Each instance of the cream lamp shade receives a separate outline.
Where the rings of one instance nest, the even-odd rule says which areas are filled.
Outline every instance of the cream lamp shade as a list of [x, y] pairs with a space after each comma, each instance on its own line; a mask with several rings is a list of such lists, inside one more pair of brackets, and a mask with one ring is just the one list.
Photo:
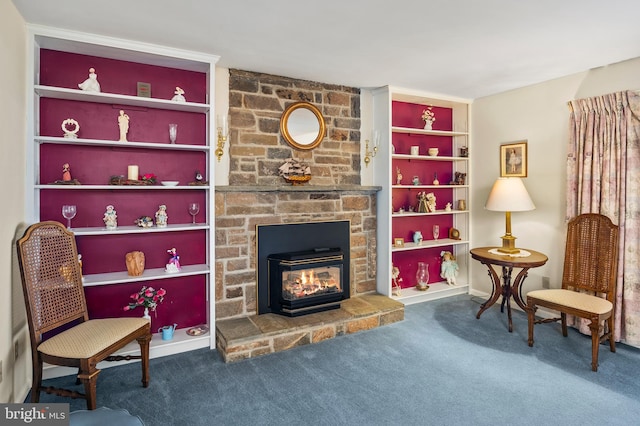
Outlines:
[[521, 179], [519, 178], [498, 178], [494, 184], [491, 190], [485, 205], [486, 209], [492, 211], [502, 211], [506, 213], [506, 234], [502, 237], [503, 243], [502, 247], [498, 251], [511, 254], [520, 252], [515, 246], [515, 238], [511, 233], [511, 212], [516, 211], [527, 211], [534, 210], [535, 206], [528, 193]]

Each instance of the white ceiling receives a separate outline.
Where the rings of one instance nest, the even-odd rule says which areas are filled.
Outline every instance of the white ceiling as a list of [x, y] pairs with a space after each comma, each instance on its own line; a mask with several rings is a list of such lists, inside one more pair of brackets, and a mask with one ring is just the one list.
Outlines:
[[221, 55], [219, 66], [364, 88], [390, 85], [473, 99], [556, 78], [640, 56], [640, 0], [375, 0], [132, 0], [89, 1], [85, 0], [12, 0], [27, 22]]

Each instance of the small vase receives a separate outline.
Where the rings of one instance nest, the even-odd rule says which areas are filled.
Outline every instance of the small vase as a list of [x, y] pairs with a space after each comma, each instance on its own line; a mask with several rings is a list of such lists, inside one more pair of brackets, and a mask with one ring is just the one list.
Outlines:
[[149, 308], [145, 307], [144, 311], [143, 318], [149, 320], [150, 322], [151, 318], [149, 314]]
[[432, 126], [433, 122], [429, 121], [426, 121], [424, 126], [424, 130], [432, 130]]

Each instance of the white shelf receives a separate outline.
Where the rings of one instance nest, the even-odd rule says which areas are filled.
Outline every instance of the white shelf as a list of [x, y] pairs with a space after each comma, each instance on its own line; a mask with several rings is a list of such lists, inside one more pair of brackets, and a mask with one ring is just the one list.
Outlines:
[[176, 273], [167, 273], [164, 268], [145, 269], [141, 276], [129, 276], [126, 271], [95, 274], [83, 275], [83, 283], [84, 287], [98, 286], [105, 285], [158, 280], [189, 276], [198, 275], [206, 275], [210, 273], [210, 267], [205, 264], [200, 265], [192, 265], [182, 266], [181, 271]]
[[466, 240], [457, 240], [446, 238], [435, 240], [425, 240], [419, 245], [412, 242], [405, 242], [404, 247], [398, 247], [392, 246], [392, 252], [397, 252], [419, 250], [432, 248], [437, 247], [442, 247], [454, 245], [466, 245], [470, 242]]
[[206, 223], [197, 223], [195, 224], [171, 224], [164, 227], [158, 227], [154, 226], [149, 228], [144, 228], [137, 226], [119, 226], [113, 230], [109, 230], [104, 227], [88, 227], [73, 228], [69, 229], [77, 236], [97, 235], [109, 235], [132, 234], [162, 233], [165, 232], [177, 232], [199, 230], [205, 230], [211, 228]]
[[467, 157], [439, 156], [417, 155], [403, 154], [392, 154], [392, 158], [395, 159], [420, 160], [418, 161], [467, 161], [470, 159]]
[[423, 213], [413, 212], [397, 213], [393, 213], [392, 216], [393, 218], [408, 217], [429, 216], [436, 215], [461, 214], [466, 214], [470, 212], [467, 210], [453, 210], [449, 211], [443, 210], [438, 210], [434, 212]]
[[77, 89], [72, 89], [40, 85], [34, 85], [35, 93], [41, 97], [68, 100], [109, 104], [122, 105], [179, 111], [205, 113], [210, 110], [210, 105], [190, 102], [176, 102], [169, 100], [133, 96], [99, 92], [88, 92]]
[[430, 130], [418, 129], [414, 128], [396, 127], [392, 127], [391, 131], [395, 133], [414, 134], [426, 135], [443, 136], [468, 136], [469, 134], [468, 132], [446, 131]]
[[401, 302], [406, 305], [424, 302], [430, 300], [434, 300], [461, 294], [468, 294], [469, 286], [465, 284], [459, 284], [452, 286], [447, 285], [446, 282], [441, 282], [437, 283], [429, 283], [429, 290], [423, 291], [418, 290], [414, 287], [408, 288], [402, 288], [400, 296], [391, 296], [392, 298]]
[[47, 190], [47, 189], [56, 190], [179, 190], [205, 190], [210, 189], [210, 185], [190, 185], [168, 186], [158, 185], [160, 184], [152, 185], [75, 185], [53, 184], [39, 184], [34, 186], [33, 188]]
[[409, 189], [416, 188], [418, 189], [423, 188], [427, 189], [450, 188], [467, 188], [470, 186], [466, 185], [392, 185], [393, 190], [394, 189]]
[[133, 142], [129, 141], [125, 142], [104, 140], [77, 138], [76, 139], [60, 137], [36, 136], [35, 141], [41, 144], [53, 144], [74, 145], [97, 146], [128, 148], [139, 148], [163, 150], [175, 150], [198, 151], [209, 151], [211, 147], [204, 145], [196, 145], [178, 144], [160, 143], [138, 142]]

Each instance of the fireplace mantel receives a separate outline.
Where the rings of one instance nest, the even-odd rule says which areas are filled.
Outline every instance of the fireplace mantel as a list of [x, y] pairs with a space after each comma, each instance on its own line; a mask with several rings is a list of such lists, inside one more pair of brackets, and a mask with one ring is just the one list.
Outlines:
[[365, 194], [372, 194], [382, 190], [381, 186], [342, 185], [312, 186], [314, 185], [287, 186], [283, 185], [279, 186], [265, 185], [232, 185], [228, 186], [216, 186], [214, 191], [221, 192], [349, 192]]

